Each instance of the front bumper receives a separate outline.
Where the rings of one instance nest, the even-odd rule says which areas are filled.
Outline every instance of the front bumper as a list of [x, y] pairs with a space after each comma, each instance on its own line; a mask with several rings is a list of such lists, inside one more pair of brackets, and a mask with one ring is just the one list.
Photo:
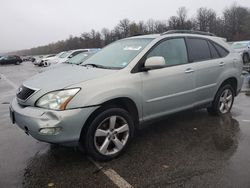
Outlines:
[[[42, 108], [27, 106], [29, 107], [23, 107], [19, 105], [16, 99], [14, 99], [10, 106], [15, 123], [22, 129], [36, 139], [40, 141], [51, 143], [55, 143], [67, 145], [76, 145], [78, 144], [82, 128], [84, 125], [87, 119], [93, 111], [99, 107], [93, 107], [73, 109], [72, 110], [58, 111], [43, 109]], [[39, 132], [42, 128], [60, 128], [60, 132], [54, 135], [43, 134]]]

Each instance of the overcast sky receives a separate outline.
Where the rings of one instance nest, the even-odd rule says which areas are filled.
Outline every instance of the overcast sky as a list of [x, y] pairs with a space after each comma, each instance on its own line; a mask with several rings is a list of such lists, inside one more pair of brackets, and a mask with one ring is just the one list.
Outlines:
[[162, 0], [155, 0], [151, 1], [141, 0], [85, 0], [1, 0], [0, 23], [0, 52], [3, 52], [17, 50], [43, 45], [60, 40], [65, 39], [71, 35], [80, 35], [81, 33], [90, 31], [91, 29], [100, 30], [104, 27], [111, 29], [122, 19], [127, 18], [136, 21], [152, 19], [159, 20], [167, 20], [170, 16], [175, 15], [178, 8], [184, 5], [188, 10], [189, 17], [195, 16], [196, 10], [200, 7], [204, 7], [213, 8], [217, 13], [221, 13], [225, 7], [232, 5], [236, 1], [238, 5], [249, 6], [250, 0]]

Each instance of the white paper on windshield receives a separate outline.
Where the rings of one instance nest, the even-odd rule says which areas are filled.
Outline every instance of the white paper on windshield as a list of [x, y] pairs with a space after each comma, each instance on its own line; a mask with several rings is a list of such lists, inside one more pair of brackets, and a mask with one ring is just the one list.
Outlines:
[[139, 46], [126, 46], [122, 49], [126, 51], [137, 51], [141, 49], [143, 47]]

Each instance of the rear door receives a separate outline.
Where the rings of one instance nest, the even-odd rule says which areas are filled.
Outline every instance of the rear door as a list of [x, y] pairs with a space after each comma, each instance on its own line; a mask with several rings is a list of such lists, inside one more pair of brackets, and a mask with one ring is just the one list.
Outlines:
[[209, 40], [202, 38], [188, 37], [187, 40], [187, 45], [189, 54], [189, 58], [192, 63], [196, 68], [195, 88], [196, 90], [195, 105], [199, 105], [204, 104], [213, 100], [214, 94], [217, 87], [218, 80], [225, 68], [225, 63], [223, 58], [218, 49], [216, 48], [215, 43]]
[[143, 112], [144, 120], [148, 120], [153, 118], [189, 108], [193, 106], [194, 98], [194, 74], [193, 65], [188, 63], [188, 59], [186, 47], [184, 38], [175, 38], [162, 41], [151, 50], [147, 55], [145, 59], [155, 56], [160, 56], [164, 57], [166, 64], [165, 68], [156, 69], [141, 73], [142, 81], [143, 108]]

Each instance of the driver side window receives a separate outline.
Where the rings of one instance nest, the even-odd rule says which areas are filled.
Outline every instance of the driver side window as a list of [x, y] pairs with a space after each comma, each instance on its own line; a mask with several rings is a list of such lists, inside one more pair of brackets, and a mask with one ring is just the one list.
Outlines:
[[170, 66], [184, 64], [188, 63], [187, 52], [185, 42], [183, 38], [177, 38], [173, 39], [169, 39], [162, 42], [155, 47], [154, 48], [147, 56], [147, 58], [155, 56], [161, 56], [165, 59], [166, 65], [166, 66]]

